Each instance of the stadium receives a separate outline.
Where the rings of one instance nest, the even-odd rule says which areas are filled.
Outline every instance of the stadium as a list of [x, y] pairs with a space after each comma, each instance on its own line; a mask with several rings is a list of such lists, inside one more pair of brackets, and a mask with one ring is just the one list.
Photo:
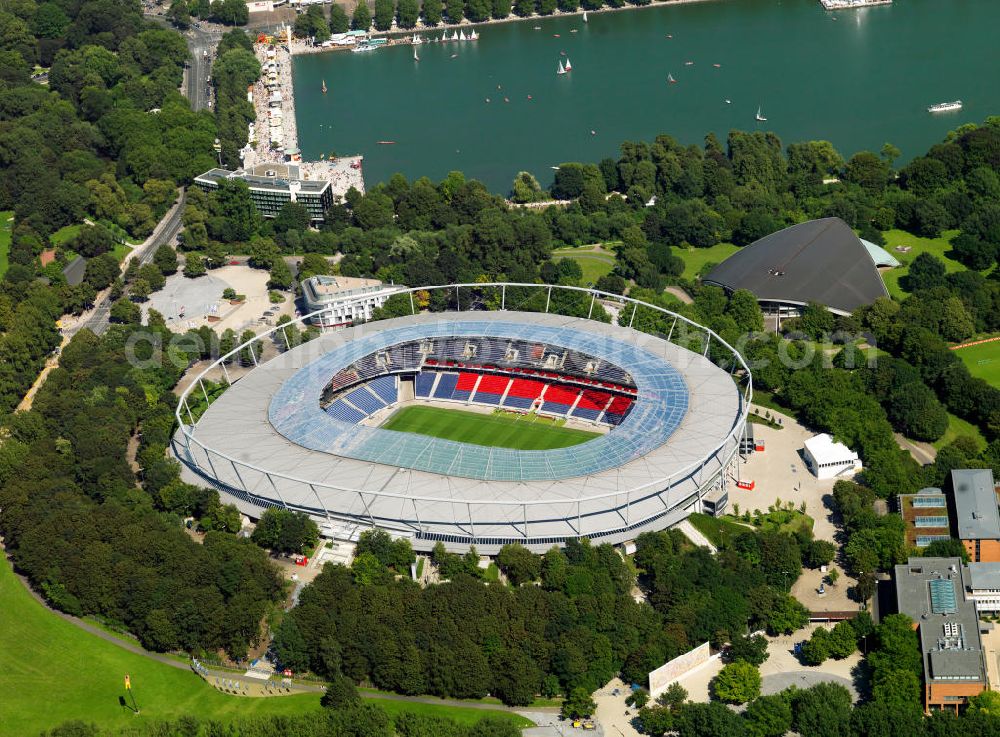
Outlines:
[[[623, 544], [643, 531], [667, 528], [693, 511], [722, 511], [728, 483], [735, 477], [752, 388], [750, 371], [736, 351], [709, 330], [667, 310], [626, 298], [579, 288], [542, 285], [472, 284], [408, 289], [412, 314], [325, 333], [311, 341], [292, 347], [280, 326], [255, 338], [204, 369], [180, 396], [173, 449], [191, 479], [211, 484], [254, 519], [269, 505], [302, 511], [316, 518], [326, 536], [350, 539], [371, 525], [411, 539], [416, 550], [428, 550], [441, 540], [452, 550], [476, 549], [487, 555], [514, 541], [539, 552], [574, 537]], [[553, 290], [582, 292], [617, 315], [622, 326], [550, 312]], [[241, 351], [251, 353], [255, 366], [210, 402], [203, 379], [220, 373], [229, 381], [228, 360]], [[448, 312], [420, 312], [413, 295], [447, 294]], [[538, 293], [533, 312], [504, 308], [516, 288], [517, 294]], [[649, 334], [630, 327], [638, 315], [655, 318], [666, 334]], [[268, 340], [280, 348], [266, 361]], [[499, 300], [481, 298], [490, 289]]]

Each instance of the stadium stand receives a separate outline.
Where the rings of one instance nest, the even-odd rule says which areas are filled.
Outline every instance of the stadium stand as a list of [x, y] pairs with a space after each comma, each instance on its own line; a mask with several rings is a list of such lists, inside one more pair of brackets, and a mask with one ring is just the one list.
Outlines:
[[422, 372], [417, 374], [415, 381], [415, 397], [429, 398], [431, 394], [436, 376], [435, 372]]
[[630, 398], [617, 396], [612, 401], [605, 413], [603, 420], [609, 424], [613, 425], [617, 425], [621, 423], [630, 411], [634, 401]]
[[338, 400], [327, 407], [326, 411], [328, 415], [336, 419], [353, 424], [355, 424], [364, 419], [365, 415], [342, 401]]
[[511, 380], [510, 377], [503, 375], [484, 374], [479, 383], [472, 401], [476, 402], [494, 405], [499, 405], [502, 398]]
[[569, 411], [576, 400], [580, 392], [578, 388], [565, 386], [556, 384], [552, 384], [548, 386], [543, 397], [542, 411], [554, 414], [566, 415]]
[[373, 393], [368, 391], [365, 386], [361, 386], [349, 393], [344, 398], [347, 402], [361, 410], [367, 415], [369, 415], [387, 406], [377, 397]]
[[543, 382], [527, 379], [522, 379], [516, 378], [513, 381], [506, 397], [503, 402], [503, 406], [519, 409], [530, 409], [533, 405], [535, 401], [541, 394], [545, 386]]
[[442, 373], [434, 392], [434, 397], [438, 399], [452, 399], [459, 378], [459, 374], [449, 373]]
[[368, 383], [368, 388], [372, 391], [387, 405], [397, 402], [398, 397], [398, 393], [395, 376], [383, 376], [375, 379]]
[[479, 374], [464, 372], [458, 375], [458, 380], [455, 389], [452, 394], [452, 399], [459, 401], [465, 401], [469, 399], [474, 389], [479, 378]]
[[605, 392], [588, 389], [584, 389], [582, 393], [579, 401], [571, 413], [571, 416], [594, 421], [597, 420], [608, 405], [611, 395]]

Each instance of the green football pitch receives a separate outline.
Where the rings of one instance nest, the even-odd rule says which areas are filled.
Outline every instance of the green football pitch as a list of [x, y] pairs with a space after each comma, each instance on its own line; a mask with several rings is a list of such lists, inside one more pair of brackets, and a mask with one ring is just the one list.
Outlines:
[[424, 406], [412, 406], [399, 409], [381, 426], [386, 429], [422, 434], [444, 439], [485, 446], [509, 448], [519, 450], [549, 450], [577, 445], [595, 437], [599, 434], [558, 426], [551, 420], [534, 415], [486, 414]]
[[955, 352], [963, 361], [972, 375], [985, 380], [995, 387], [1000, 387], [1000, 341], [996, 341], [959, 349]]

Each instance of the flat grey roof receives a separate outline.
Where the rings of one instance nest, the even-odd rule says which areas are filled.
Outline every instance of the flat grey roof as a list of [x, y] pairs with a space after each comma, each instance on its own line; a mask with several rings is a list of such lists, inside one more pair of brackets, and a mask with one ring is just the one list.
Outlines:
[[960, 558], [920, 558], [909, 558], [908, 563], [895, 566], [894, 577], [899, 612], [910, 616], [917, 625], [926, 676], [928, 680], [943, 680], [986, 681], [977, 613], [973, 602], [965, 598], [964, 571]]
[[975, 590], [989, 589], [1000, 590], [1000, 563], [996, 562], [974, 562], [968, 564], [969, 580], [971, 588]]
[[1000, 539], [1000, 511], [998, 507], [992, 470], [988, 469], [954, 469], [951, 475], [956, 511], [958, 531], [960, 539]]
[[78, 256], [63, 269], [63, 274], [66, 279], [68, 285], [73, 286], [81, 284], [85, 275], [86, 264], [87, 262], [83, 256]]
[[887, 297], [888, 293], [869, 251], [846, 223], [838, 218], [824, 218], [797, 224], [762, 238], [737, 252], [710, 271], [703, 281], [732, 289], [747, 289], [760, 300], [802, 305], [811, 301], [820, 303], [838, 312], [848, 313], [881, 297]]
[[222, 180], [240, 179], [246, 182], [251, 189], [280, 192], [289, 192], [289, 183], [293, 181], [299, 184], [299, 192], [303, 194], [319, 194], [329, 188], [330, 182], [323, 180], [312, 180], [288, 179], [281, 177], [270, 177], [253, 175], [241, 170], [231, 171], [223, 169], [215, 168], [196, 177], [194, 181], [201, 181], [211, 184], [216, 184]]

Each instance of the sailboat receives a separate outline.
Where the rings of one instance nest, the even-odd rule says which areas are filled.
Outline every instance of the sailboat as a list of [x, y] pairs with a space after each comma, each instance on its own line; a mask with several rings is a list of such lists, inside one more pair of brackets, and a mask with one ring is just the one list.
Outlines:
[[459, 31], [459, 40], [463, 42], [467, 40], [464, 31]]
[[321, 90], [324, 95], [327, 91], [327, 86], [324, 79], [322, 82]]
[[584, 23], [587, 23], [588, 21], [587, 11], [585, 10], [583, 13], [582, 19]]
[[760, 122], [766, 122], [767, 118], [762, 114], [762, 111], [760, 105], [756, 114], [756, 120]]
[[414, 61], [419, 62], [420, 60], [418, 55], [417, 52], [416, 46], [414, 46], [413, 51], [413, 57]]
[[563, 66], [561, 60], [559, 60], [558, 65], [557, 73], [558, 75], [562, 75], [566, 74], [566, 71]]
[[677, 80], [671, 76], [673, 75], [668, 73], [668, 77], [667, 79], [668, 83], [672, 84], [676, 84]]
[[467, 38], [467, 40], [472, 41], [476, 41], [480, 38], [479, 37], [478, 33], [474, 30], [473, 31], [472, 30]]
[[572, 66], [570, 61], [568, 57], [565, 66], [565, 71], [568, 72], [572, 71]]

